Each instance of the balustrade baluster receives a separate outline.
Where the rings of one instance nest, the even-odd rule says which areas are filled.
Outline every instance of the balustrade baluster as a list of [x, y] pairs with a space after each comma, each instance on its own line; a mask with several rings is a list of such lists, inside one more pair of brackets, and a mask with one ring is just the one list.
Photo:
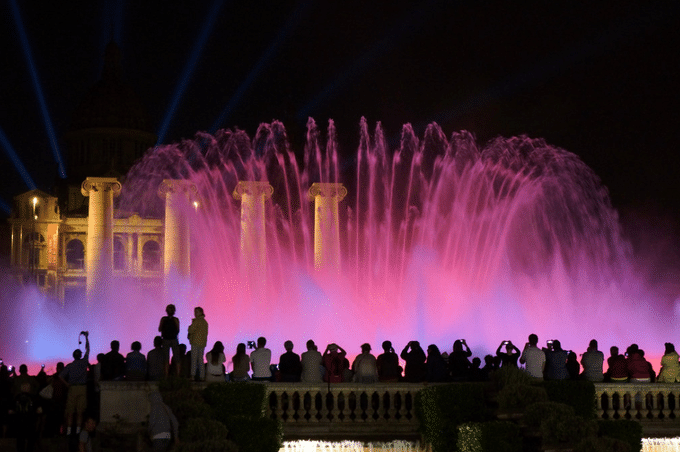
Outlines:
[[[319, 391], [315, 390], [311, 390], [307, 393], [309, 393], [311, 401], [309, 412], [310, 417], [309, 421], [315, 423], [320, 421], [317, 417], [318, 411], [316, 407], [317, 397], [318, 394], [319, 396]], [[323, 400], [322, 403], [323, 405]]]
[[332, 403], [332, 409], [330, 412], [329, 421], [336, 422], [340, 421], [339, 420], [339, 416], [340, 412], [339, 407], [339, 397], [340, 391], [334, 392], [336, 391], [331, 391], [332, 399], [331, 397]]
[[343, 423], [351, 422], [351, 420], [349, 416], [350, 412], [349, 407], [349, 399], [348, 395], [346, 391], [344, 391], [340, 394], [342, 394], [342, 398], [343, 402], [341, 410], [339, 412], [340, 422], [345, 422]]
[[392, 390], [386, 390], [383, 397], [387, 399], [388, 408], [386, 411], [387, 417], [386, 421], [391, 422], [396, 421], [396, 414], [397, 412], [395, 404], [395, 396]]
[[283, 405], [286, 404], [286, 411], [291, 403], [291, 399], [286, 391], [275, 391], [276, 397], [276, 418], [284, 422], [288, 421], [284, 417], [284, 409]]
[[602, 390], [597, 390], [596, 393], [596, 406], [598, 420], [603, 418], [604, 411], [602, 401], [603, 396], [605, 392]]

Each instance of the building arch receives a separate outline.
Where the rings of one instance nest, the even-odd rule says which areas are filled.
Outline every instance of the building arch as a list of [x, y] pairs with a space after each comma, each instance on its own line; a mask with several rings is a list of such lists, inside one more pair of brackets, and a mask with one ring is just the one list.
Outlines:
[[160, 245], [157, 241], [153, 240], [149, 240], [144, 243], [142, 250], [142, 269], [145, 271], [159, 271], [161, 267], [161, 252]]
[[68, 241], [66, 245], [66, 253], [65, 251], [66, 263], [67, 269], [84, 269], [84, 253], [85, 249], [83, 243], [80, 239], [73, 239]]

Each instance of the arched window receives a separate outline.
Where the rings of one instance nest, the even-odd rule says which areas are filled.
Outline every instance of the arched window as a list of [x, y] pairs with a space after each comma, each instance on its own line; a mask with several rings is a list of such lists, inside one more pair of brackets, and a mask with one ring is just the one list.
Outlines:
[[84, 246], [82, 242], [78, 239], [73, 239], [68, 242], [66, 246], [66, 263], [68, 269], [84, 269]]
[[160, 271], [160, 245], [156, 241], [151, 240], [146, 242], [143, 246], [142, 253], [142, 266], [143, 270], [148, 271]]
[[126, 260], [125, 249], [123, 244], [121, 240], [115, 238], [114, 243], [113, 260], [114, 270], [125, 270], [126, 266]]

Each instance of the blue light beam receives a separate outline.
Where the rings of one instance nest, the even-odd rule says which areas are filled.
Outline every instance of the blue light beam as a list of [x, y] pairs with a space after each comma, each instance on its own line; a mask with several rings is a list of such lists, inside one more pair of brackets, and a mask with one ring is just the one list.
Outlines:
[[2, 129], [0, 129], [0, 143], [2, 143], [5, 152], [10, 159], [14, 165], [16, 170], [22, 178], [29, 190], [33, 190], [37, 188], [35, 183], [18, 156], [18, 155], [12, 146], [9, 140]]
[[11, 208], [9, 204], [3, 199], [0, 198], [0, 210], [6, 215], [10, 215], [11, 213]]
[[209, 131], [213, 135], [221, 125], [225, 123], [236, 106], [241, 100], [250, 86], [252, 85], [277, 49], [293, 28], [299, 24], [304, 15], [305, 9], [313, 3], [310, 1], [304, 1], [299, 3], [295, 10], [291, 14], [286, 22], [272, 43], [267, 49], [250, 72], [243, 83], [241, 84], [213, 124]]
[[26, 61], [29, 69], [35, 92], [39, 102], [46, 130], [54, 158], [58, 166], [58, 173], [61, 178], [66, 178], [66, 173], [63, 161], [52, 122], [42, 90], [25, 30], [16, 0], [10, 0], [10, 5]]
[[190, 58], [182, 74], [162, 124], [157, 134], [158, 137], [157, 144], [161, 144], [164, 139], [175, 112], [185, 91], [191, 76], [195, 68], [202, 49], [216, 21], [220, 9], [224, 0], [215, 0], [212, 5], [205, 23], [197, 40], [192, 51]]

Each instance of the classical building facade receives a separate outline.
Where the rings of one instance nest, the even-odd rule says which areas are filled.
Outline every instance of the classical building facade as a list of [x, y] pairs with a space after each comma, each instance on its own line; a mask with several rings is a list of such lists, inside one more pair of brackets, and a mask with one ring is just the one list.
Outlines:
[[[129, 169], [157, 141], [145, 109], [133, 90], [122, 81], [121, 52], [113, 41], [106, 47], [101, 78], [88, 91], [74, 113], [69, 129], [63, 138], [68, 159], [68, 178], [56, 184], [53, 193], [34, 190], [15, 196], [9, 221], [11, 236], [10, 268], [14, 276], [24, 282], [34, 282], [46, 294], [63, 300], [72, 294], [86, 293], [88, 257], [91, 266], [97, 263], [88, 254], [94, 238], [88, 236], [88, 222], [91, 215], [90, 199], [83, 187], [85, 181], [92, 177], [122, 180]], [[113, 278], [133, 278], [144, 284], [155, 284], [162, 281], [163, 223], [161, 219], [141, 218], [137, 213], [116, 213], [112, 218], [113, 239], [112, 244]]]

